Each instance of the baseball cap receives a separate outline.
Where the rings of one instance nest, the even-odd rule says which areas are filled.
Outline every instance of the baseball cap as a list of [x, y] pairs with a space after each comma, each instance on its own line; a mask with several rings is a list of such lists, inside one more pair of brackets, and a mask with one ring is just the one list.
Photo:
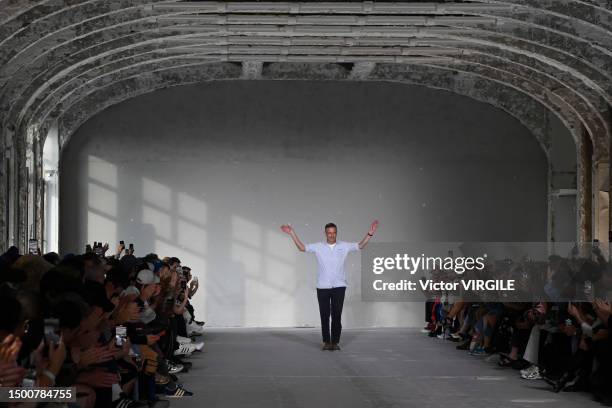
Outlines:
[[139, 284], [146, 285], [158, 283], [160, 282], [160, 280], [158, 276], [154, 274], [154, 272], [148, 269], [144, 269], [140, 271], [139, 271], [137, 275], [137, 279], [136, 279]]
[[155, 260], [147, 262], [148, 269], [152, 271], [157, 274], [159, 271], [162, 265], [162, 262], [158, 260]]

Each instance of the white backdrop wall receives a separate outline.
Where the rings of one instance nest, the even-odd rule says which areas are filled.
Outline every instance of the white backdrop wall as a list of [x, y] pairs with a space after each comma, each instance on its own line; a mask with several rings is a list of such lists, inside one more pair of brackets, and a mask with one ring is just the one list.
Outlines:
[[[546, 239], [546, 159], [535, 138], [511, 116], [489, 105], [443, 91], [389, 83], [225, 81], [167, 89], [142, 96], [105, 110], [82, 126], [62, 153], [60, 172], [60, 246], [63, 253], [83, 250], [85, 242], [108, 241], [113, 248], [120, 239], [134, 243], [139, 256], [153, 251], [162, 256], [177, 256], [199, 276], [201, 289], [194, 302], [200, 318], [215, 326], [317, 326], [319, 321], [315, 292], [316, 262], [312, 254], [299, 253], [279, 228], [282, 223], [291, 222], [305, 243], [323, 239], [323, 224], [332, 221], [339, 225], [339, 240], [360, 240], [372, 219], [379, 218], [381, 225], [375, 241], [537, 241]], [[415, 303], [367, 303], [360, 300], [360, 255], [350, 254], [347, 264], [349, 285], [344, 312], [344, 327], [422, 326], [424, 305]]]

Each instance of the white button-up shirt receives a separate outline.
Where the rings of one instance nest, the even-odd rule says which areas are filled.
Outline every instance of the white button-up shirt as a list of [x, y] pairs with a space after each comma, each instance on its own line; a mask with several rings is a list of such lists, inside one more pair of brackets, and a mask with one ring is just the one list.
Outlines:
[[305, 246], [305, 251], [316, 254], [318, 265], [317, 288], [324, 289], [339, 287], [346, 287], [346, 277], [344, 267], [345, 260], [349, 252], [361, 250], [357, 242], [351, 242], [337, 241], [335, 245], [331, 246], [325, 242], [310, 243]]

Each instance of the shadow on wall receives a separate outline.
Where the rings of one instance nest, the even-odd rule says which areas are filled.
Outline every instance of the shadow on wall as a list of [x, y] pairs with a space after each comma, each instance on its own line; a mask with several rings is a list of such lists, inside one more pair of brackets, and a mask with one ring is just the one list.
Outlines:
[[[288, 237], [279, 231], [264, 227], [237, 215], [231, 215], [223, 237], [218, 234], [211, 238], [207, 230], [210, 222], [207, 203], [203, 200], [183, 192], [174, 192], [171, 187], [145, 177], [134, 179], [132, 170], [124, 173], [117, 165], [90, 154], [87, 158], [86, 190], [87, 194], [87, 205], [82, 208], [87, 211], [81, 217], [85, 222], [87, 242], [101, 241], [108, 242], [112, 250], [121, 239], [127, 245], [135, 243], [137, 257], [153, 251], [160, 256], [176, 256], [199, 277], [201, 291], [205, 290], [205, 304], [223, 309], [224, 321], [217, 323], [226, 326], [241, 326], [261, 321], [260, 315], [266, 311], [265, 305], [247, 309], [245, 305], [257, 303], [260, 298], [269, 298], [271, 304], [267, 311], [272, 316], [271, 325], [285, 326], [296, 318], [293, 308], [301, 282], [294, 275], [297, 258], [295, 248], [288, 244]], [[227, 261], [211, 268], [206, 256], [212, 251]], [[129, 185], [128, 191], [122, 191], [121, 185]], [[214, 276], [208, 276], [211, 269], [216, 271]], [[229, 247], [218, 243], [230, 241]], [[199, 307], [199, 311], [206, 313], [207, 308]]]

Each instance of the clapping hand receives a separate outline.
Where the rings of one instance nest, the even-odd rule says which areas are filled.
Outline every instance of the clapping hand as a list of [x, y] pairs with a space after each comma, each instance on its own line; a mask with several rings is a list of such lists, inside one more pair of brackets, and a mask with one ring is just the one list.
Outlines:
[[0, 362], [15, 363], [17, 359], [18, 354], [21, 348], [22, 343], [18, 336], [11, 335], [7, 335], [0, 345]]
[[118, 324], [122, 324], [128, 322], [135, 322], [139, 320], [140, 314], [140, 308], [136, 302], [133, 301], [131, 302], [120, 303], [117, 307], [118, 311], [115, 315], [115, 322]]
[[109, 361], [114, 359], [114, 351], [107, 346], [99, 346], [97, 347], [93, 347], [81, 352], [80, 354], [79, 365], [81, 367], [85, 367]]
[[289, 224], [285, 224], [281, 226], [281, 230], [286, 233], [290, 235], [293, 230], [293, 229]]
[[102, 369], [94, 369], [96, 370], [80, 373], [76, 380], [80, 383], [89, 385], [95, 388], [110, 388], [113, 384], [118, 383], [119, 379], [118, 375], [107, 371]]
[[594, 306], [598, 309], [602, 310], [603, 311], [607, 311], [608, 313], [612, 313], [612, 307], [609, 302], [605, 301], [601, 299], [596, 299], [594, 302]]
[[606, 324], [609, 318], [612, 313], [612, 311], [611, 307], [609, 303], [601, 299], [597, 299], [593, 302], [593, 306], [596, 313], [601, 320]]
[[580, 319], [580, 312], [578, 308], [574, 305], [571, 303], [569, 303], [568, 306], [568, 313], [572, 316], [577, 319]]
[[21, 383], [27, 371], [26, 369], [17, 365], [16, 362], [2, 362], [0, 365], [0, 387], [15, 387]]
[[20, 339], [13, 335], [8, 335], [0, 344], [0, 386], [5, 387], [14, 387], [21, 383], [22, 380], [26, 373], [26, 370], [18, 365], [17, 364], [16, 360], [22, 344]]
[[131, 345], [129, 338], [126, 338], [121, 347], [119, 348], [114, 345], [114, 340], [112, 341], [114, 350], [114, 358], [117, 360], [128, 356], [130, 351]]

